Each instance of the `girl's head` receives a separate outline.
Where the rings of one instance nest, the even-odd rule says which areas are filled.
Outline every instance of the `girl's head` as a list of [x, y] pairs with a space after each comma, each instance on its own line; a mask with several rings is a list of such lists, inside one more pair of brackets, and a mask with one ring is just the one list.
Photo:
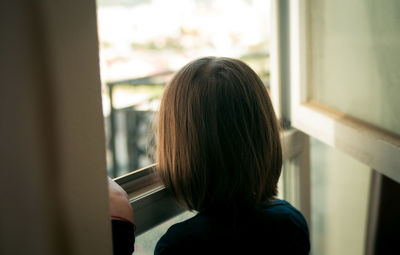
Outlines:
[[174, 77], [164, 92], [158, 117], [157, 138], [157, 161], [162, 180], [181, 204], [192, 210], [202, 211], [211, 208], [246, 206], [256, 207], [263, 201], [271, 199], [277, 194], [277, 184], [281, 169], [282, 157], [279, 130], [271, 101], [267, 91], [261, 80], [251, 68], [239, 60], [224, 58], [207, 57], [193, 61], [182, 68]]

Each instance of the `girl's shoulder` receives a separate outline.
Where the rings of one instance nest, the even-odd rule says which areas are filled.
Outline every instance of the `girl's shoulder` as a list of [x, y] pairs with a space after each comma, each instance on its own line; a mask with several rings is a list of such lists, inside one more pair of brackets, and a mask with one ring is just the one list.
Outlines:
[[300, 223], [305, 225], [307, 227], [307, 223], [305, 218], [302, 213], [288, 202], [284, 200], [281, 200], [277, 199], [271, 202], [266, 202], [262, 204], [261, 211], [262, 213], [270, 217], [289, 217], [294, 219]]
[[297, 229], [307, 235], [309, 234], [308, 225], [306, 220], [302, 213], [288, 202], [284, 200], [277, 199], [271, 202], [266, 202], [262, 205], [261, 212], [262, 218], [266, 220], [269, 224], [275, 225], [283, 230], [284, 230], [283, 226], [287, 227], [289, 232], [294, 229]]

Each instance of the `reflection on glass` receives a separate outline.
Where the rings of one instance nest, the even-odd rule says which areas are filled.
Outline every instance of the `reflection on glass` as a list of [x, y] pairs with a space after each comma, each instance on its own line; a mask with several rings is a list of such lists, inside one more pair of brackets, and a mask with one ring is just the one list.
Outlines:
[[311, 193], [312, 199], [311, 203], [312, 209], [311, 237], [313, 254], [335, 255], [339, 254], [344, 255], [364, 255], [364, 251], [367, 225], [368, 205], [371, 174], [371, 170], [366, 166], [346, 155], [312, 138], [311, 143]]
[[135, 1], [114, 0], [97, 0], [98, 10], [98, 25], [100, 49], [100, 64], [103, 87], [103, 110], [106, 121], [107, 143], [107, 158], [109, 173], [113, 177], [145, 166], [154, 161], [152, 154], [153, 133], [151, 130], [153, 114], [157, 110], [162, 90], [173, 73], [189, 61], [199, 57], [212, 55], [239, 58], [248, 63], [261, 77], [267, 86], [269, 81], [269, 66], [270, 1], [258, 0], [142, 0]]
[[310, 40], [312, 93], [311, 98], [324, 104], [397, 134], [400, 134], [400, 102], [399, 98], [400, 92], [400, 20], [399, 16], [400, 10], [400, 1], [396, 0], [377, 1], [367, 0], [354, 1], [340, 0], [311, 0], [310, 8], [311, 12], [311, 30]]

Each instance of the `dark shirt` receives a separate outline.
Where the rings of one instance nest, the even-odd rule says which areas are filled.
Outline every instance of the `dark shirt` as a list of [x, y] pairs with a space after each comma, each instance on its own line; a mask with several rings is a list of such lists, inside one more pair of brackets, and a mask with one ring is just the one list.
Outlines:
[[112, 222], [112, 227], [113, 249], [113, 254], [116, 255], [130, 255], [133, 253], [134, 249], [135, 235], [134, 236], [135, 229], [135, 225], [132, 223], [128, 221], [118, 220], [113, 219], [111, 222]]
[[189, 219], [171, 226], [158, 242], [155, 249], [154, 255], [163, 255], [172, 254], [177, 255], [186, 254], [297, 254], [301, 255], [308, 254], [310, 249], [309, 233], [306, 221], [301, 213], [287, 202], [282, 200], [275, 200], [274, 202], [268, 203], [264, 203], [261, 209], [252, 211], [241, 211], [237, 213], [232, 213], [228, 211], [200, 213]]

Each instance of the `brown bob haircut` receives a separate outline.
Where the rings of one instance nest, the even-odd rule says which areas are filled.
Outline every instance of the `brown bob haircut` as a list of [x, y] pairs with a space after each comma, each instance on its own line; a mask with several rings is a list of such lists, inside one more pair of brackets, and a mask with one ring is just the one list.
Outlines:
[[277, 183], [281, 172], [282, 158], [279, 130], [272, 104], [267, 91], [257, 74], [247, 65], [239, 60], [227, 58], [205, 57], [191, 62], [185, 66], [174, 76], [164, 92], [159, 112], [157, 128], [157, 157], [158, 169], [162, 180], [180, 204], [188, 209], [202, 212], [211, 208], [234, 208], [241, 206], [256, 208], [264, 201], [272, 200], [277, 193]]

